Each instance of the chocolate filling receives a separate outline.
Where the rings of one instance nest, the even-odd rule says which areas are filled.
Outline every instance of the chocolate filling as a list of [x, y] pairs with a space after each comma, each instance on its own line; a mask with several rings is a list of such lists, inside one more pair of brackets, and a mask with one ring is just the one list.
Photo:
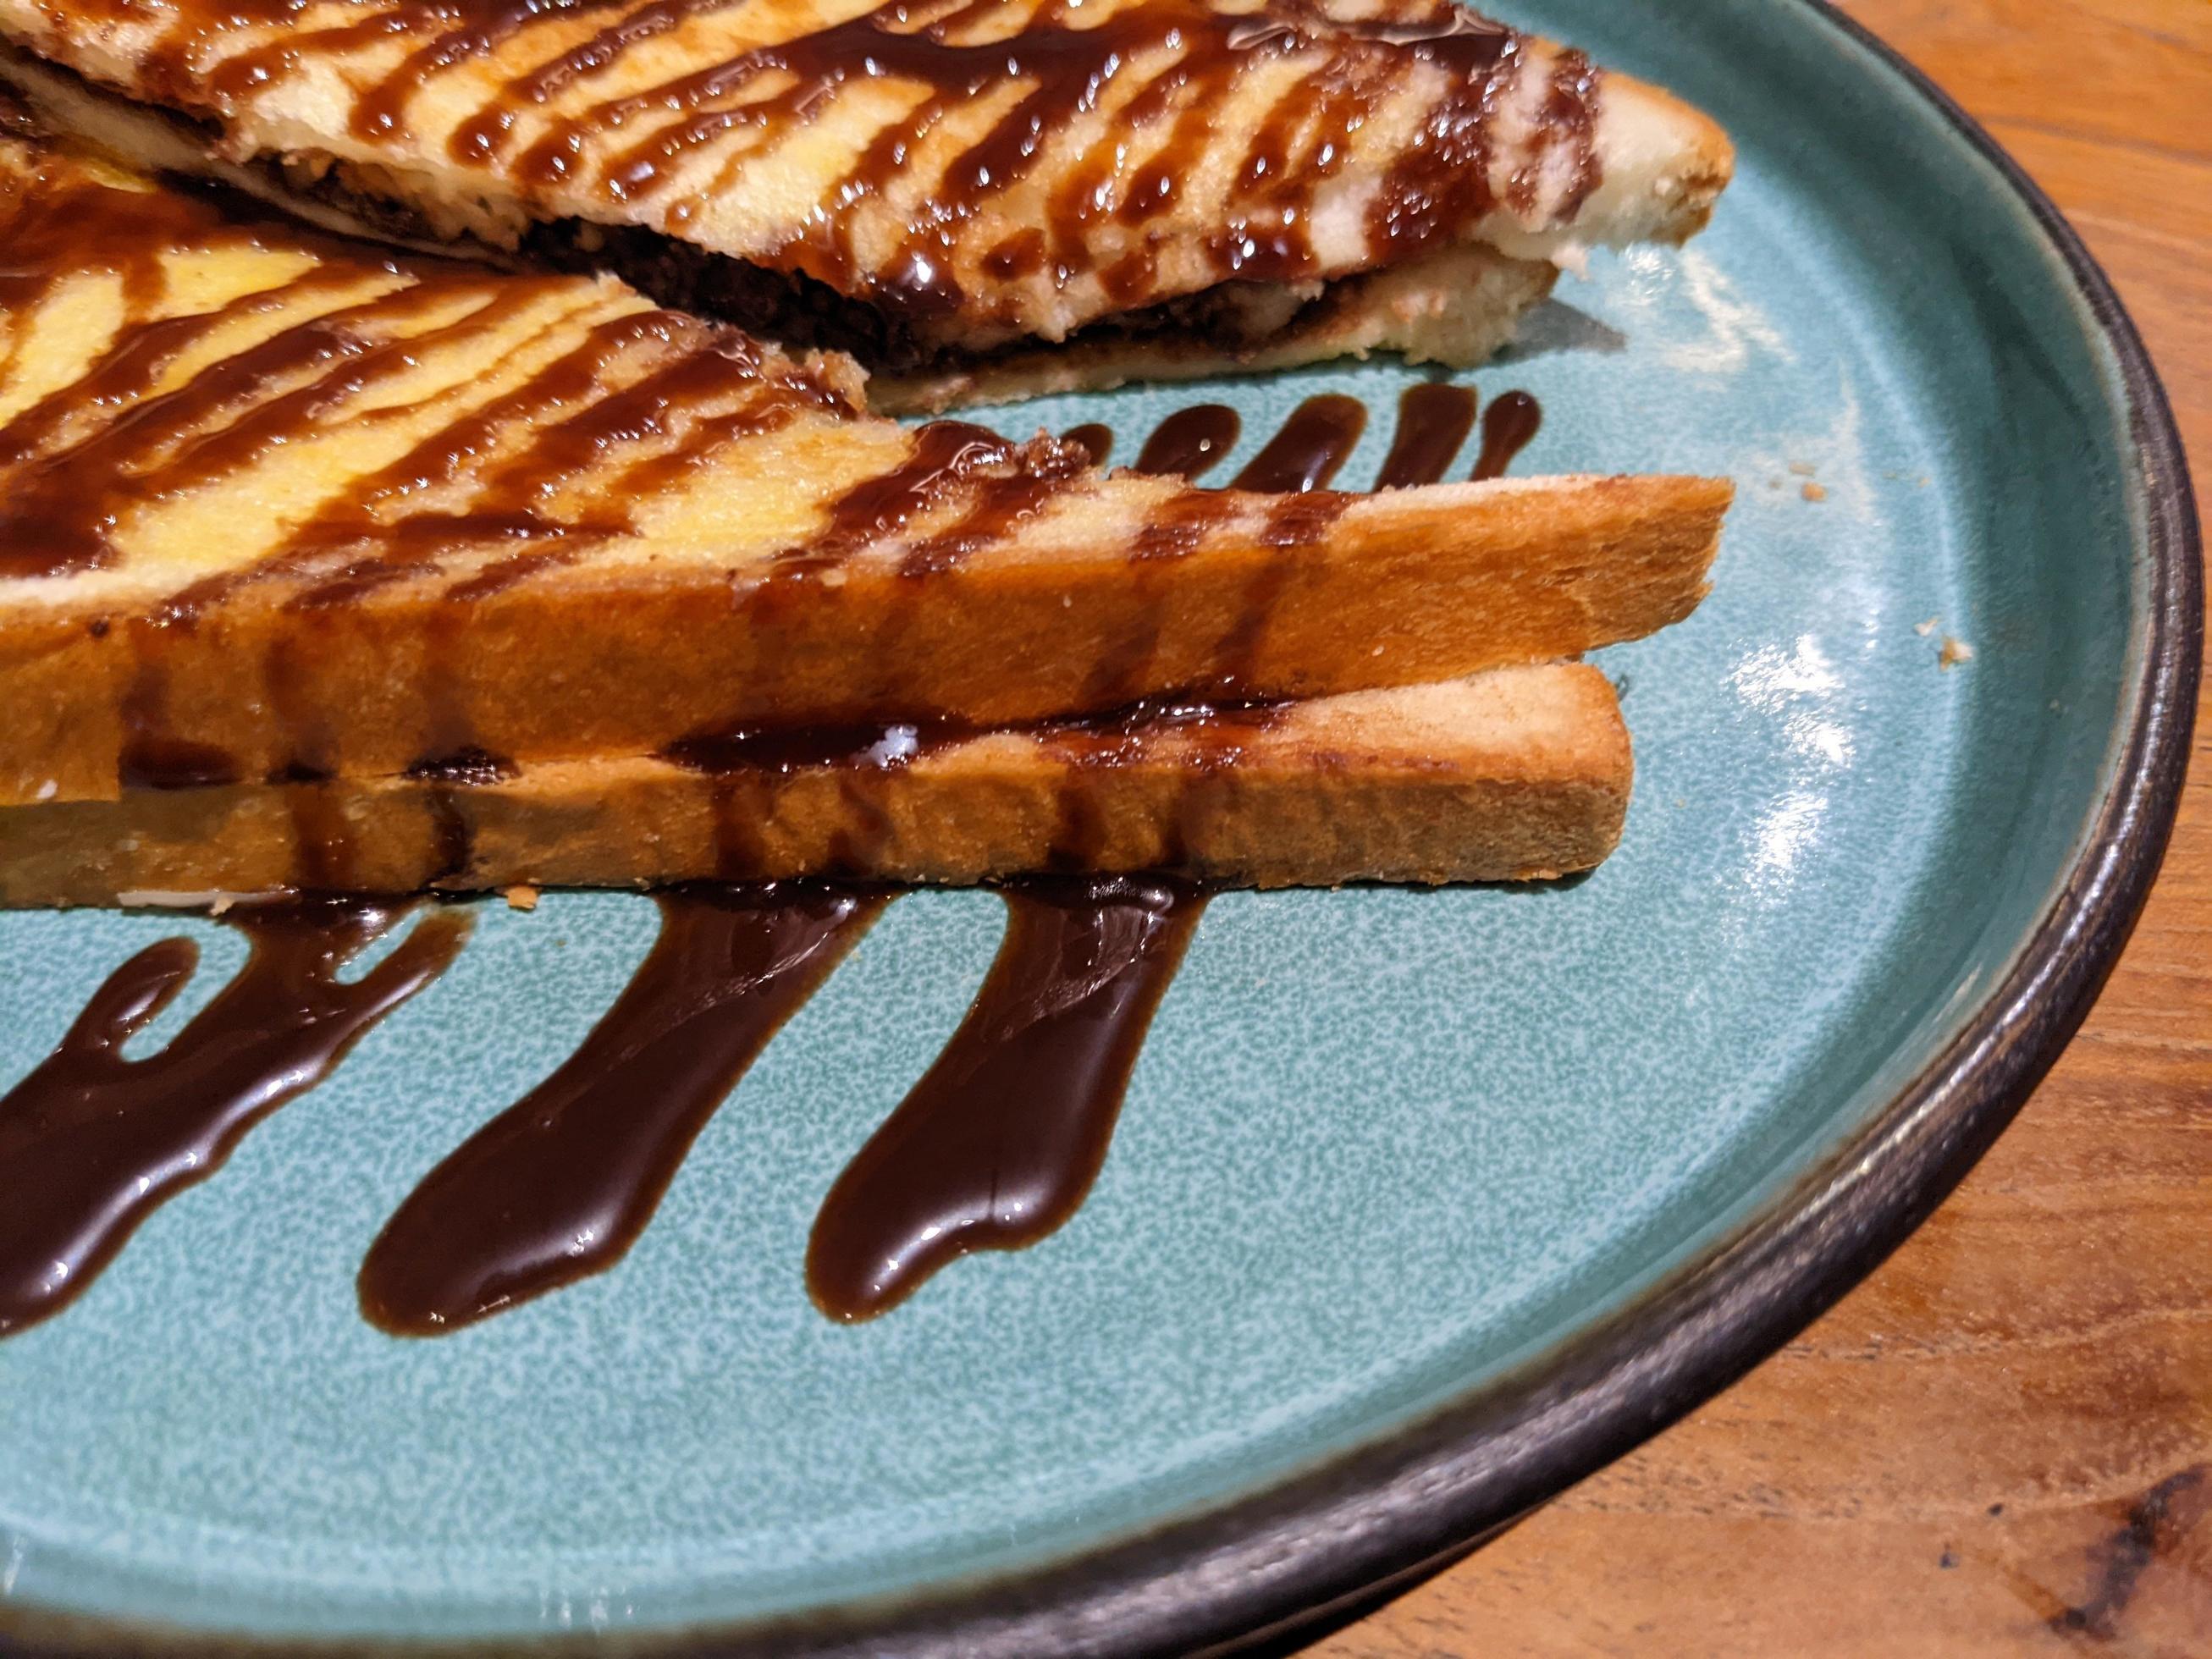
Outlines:
[[[409, 243], [450, 246], [456, 252], [578, 274], [610, 273], [668, 309], [729, 323], [793, 349], [845, 351], [872, 373], [905, 373], [1004, 359], [1043, 343], [1032, 336], [977, 352], [929, 337], [896, 307], [845, 295], [804, 273], [779, 271], [723, 255], [647, 228], [569, 219], [531, 222], [513, 252], [493, 248], [475, 237], [443, 233], [417, 210], [349, 182], [349, 168], [300, 166], [265, 157], [254, 164], [276, 191], [334, 210], [375, 234]], [[1280, 285], [1234, 281], [1098, 319], [1070, 335], [1066, 344], [1184, 336], [1227, 353], [1255, 348], [1312, 322], [1340, 303], [1355, 276], [1304, 299]]]

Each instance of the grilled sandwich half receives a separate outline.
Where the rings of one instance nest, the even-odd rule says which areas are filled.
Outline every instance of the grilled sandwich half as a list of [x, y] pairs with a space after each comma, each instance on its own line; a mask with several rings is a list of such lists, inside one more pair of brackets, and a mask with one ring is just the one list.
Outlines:
[[1713, 124], [1659, 90], [1443, 0], [0, 0], [6, 75], [45, 118], [140, 161], [208, 171], [238, 186], [398, 240], [617, 276], [665, 305], [734, 322], [789, 345], [847, 349], [876, 375], [878, 408], [913, 408], [1384, 349], [1462, 366], [1488, 355], [1583, 248], [1686, 237], [1703, 226], [1733, 167], [1728, 140]]
[[864, 411], [849, 358], [790, 355], [734, 329], [661, 308], [609, 276], [508, 274], [325, 237], [222, 194], [162, 186], [21, 137], [0, 140], [0, 805], [114, 798], [125, 791], [386, 776], [483, 777], [545, 762], [678, 754], [768, 731], [916, 717], [972, 727], [1092, 713], [1164, 695], [1249, 703], [1423, 682], [1569, 656], [1676, 621], [1700, 599], [1730, 487], [1686, 477], [1557, 478], [1348, 494], [1257, 495], [1095, 469], [1079, 447], [1046, 436], [1022, 445], [957, 422], [907, 428]]

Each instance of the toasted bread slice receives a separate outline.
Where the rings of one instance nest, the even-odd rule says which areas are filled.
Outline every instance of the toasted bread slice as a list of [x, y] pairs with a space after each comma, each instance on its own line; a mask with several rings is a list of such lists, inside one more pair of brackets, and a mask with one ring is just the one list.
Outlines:
[[0, 804], [111, 797], [119, 790], [387, 773], [485, 751], [515, 763], [646, 753], [717, 726], [814, 724], [927, 713], [986, 725], [1031, 720], [1186, 690], [1267, 700], [1425, 680], [1573, 654], [1678, 620], [1701, 598], [1729, 486], [1696, 478], [1577, 478], [1273, 498], [1093, 470], [1076, 447], [942, 422], [912, 432], [861, 412], [848, 360], [791, 357], [734, 331], [658, 309], [611, 279], [509, 275], [368, 250], [11, 140], [0, 159]]
[[[1553, 291], [1559, 269], [1548, 262], [1514, 258], [1474, 243], [1420, 252], [1407, 263], [1315, 285], [1227, 284], [1208, 299], [1212, 325], [1132, 331], [1113, 323], [1086, 330], [1063, 345], [1011, 346], [991, 353], [941, 356], [927, 365], [872, 375], [865, 392], [869, 408], [884, 415], [931, 413], [1056, 394], [1110, 390], [1132, 382], [1187, 380], [1227, 374], [1273, 372], [1340, 358], [1394, 354], [1409, 363], [1473, 368], [1512, 340], [1522, 316]], [[204, 177], [337, 234], [368, 237], [416, 252], [449, 254], [459, 249], [501, 270], [523, 269], [528, 262], [515, 252], [465, 238], [445, 239], [385, 212], [362, 214], [337, 201], [301, 195], [266, 168], [227, 161], [207, 150], [202, 133], [180, 118], [127, 101], [33, 58], [0, 46], [0, 86], [21, 94], [43, 131], [62, 135], [134, 170]]]
[[1362, 878], [1424, 883], [1544, 878], [1594, 866], [1616, 844], [1630, 791], [1632, 757], [1611, 684], [1593, 667], [1570, 664], [1502, 670], [1472, 679], [1206, 714], [1186, 709], [1104, 723], [955, 735], [908, 726], [817, 739], [812, 748], [764, 740], [691, 757], [548, 763], [520, 771], [129, 793], [119, 800], [0, 808], [0, 902], [13, 905], [193, 901], [285, 888], [466, 890], [515, 885], [605, 885], [826, 874], [954, 884], [1042, 870], [1171, 870], [1240, 885], [1327, 885]]
[[1695, 232], [1730, 176], [1732, 153], [1717, 126], [1662, 92], [1442, 0], [954, 0], [926, 6], [834, 0], [738, 0], [709, 7], [625, 0], [530, 7], [489, 0], [177, 0], [144, 9], [83, 0], [0, 0], [0, 33], [27, 52], [142, 104], [189, 118], [191, 148], [218, 162], [261, 170], [274, 187], [395, 233], [512, 250], [569, 266], [612, 270], [669, 306], [718, 315], [791, 343], [850, 349], [872, 368], [939, 370], [1109, 322], [1117, 336], [1200, 334], [1257, 353], [1270, 343], [1250, 325], [1319, 298], [1328, 283], [1474, 242], [1528, 260]]

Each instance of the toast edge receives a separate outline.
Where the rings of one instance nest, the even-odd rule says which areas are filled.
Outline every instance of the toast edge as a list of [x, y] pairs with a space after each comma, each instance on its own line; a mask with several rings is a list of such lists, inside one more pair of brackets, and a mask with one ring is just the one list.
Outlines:
[[132, 793], [118, 800], [0, 808], [0, 904], [206, 903], [224, 897], [318, 886], [369, 891], [468, 891], [516, 886], [635, 886], [696, 878], [763, 879], [822, 876], [957, 884], [1073, 865], [1099, 872], [1166, 869], [1237, 887], [1329, 886], [1361, 879], [1424, 884], [1542, 879], [1594, 867], [1618, 844], [1633, 776], [1629, 740], [1611, 683], [1585, 664], [1505, 670], [1467, 681], [1292, 704], [1228, 752], [1169, 731], [1103, 761], [1065, 759], [1029, 734], [989, 733], [893, 768], [700, 774], [655, 758], [554, 764], [472, 787], [404, 778]]
[[[1688, 615], [1703, 597], [1732, 486], [1712, 479], [1652, 477], [1512, 481], [1353, 496], [1322, 542], [1287, 550], [1236, 530], [1178, 557], [1131, 562], [1119, 532], [1103, 546], [1016, 541], [921, 579], [901, 574], [896, 556], [854, 562], [830, 583], [744, 580], [720, 564], [550, 572], [463, 605], [436, 585], [398, 585], [357, 604], [306, 613], [287, 611], [282, 584], [247, 588], [184, 630], [160, 626], [158, 594], [141, 616], [92, 604], [0, 607], [0, 699], [14, 714], [0, 733], [0, 805], [115, 798], [129, 746], [148, 738], [147, 686], [158, 689], [158, 739], [218, 756], [216, 781], [246, 783], [299, 774], [365, 777], [394, 774], [467, 745], [520, 763], [649, 753], [699, 730], [739, 722], [799, 725], [934, 713], [984, 726], [1025, 722], [1199, 690], [1271, 701], [1441, 680], [1518, 663], [1552, 661], [1649, 634]], [[314, 663], [283, 700], [270, 696], [272, 651]]]

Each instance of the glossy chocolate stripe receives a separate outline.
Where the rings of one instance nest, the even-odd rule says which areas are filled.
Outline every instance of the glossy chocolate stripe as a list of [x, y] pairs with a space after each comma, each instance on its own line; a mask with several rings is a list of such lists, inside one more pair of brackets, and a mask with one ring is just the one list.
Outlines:
[[1092, 465], [1103, 467], [1110, 458], [1114, 447], [1114, 434], [1109, 427], [1103, 423], [1091, 422], [1077, 426], [1062, 434], [1063, 441], [1072, 444], [1083, 450]]
[[[541, 292], [534, 282], [495, 287], [472, 272], [430, 280], [295, 325], [204, 368], [179, 388], [137, 401], [77, 446], [20, 466], [0, 504], [0, 575], [35, 578], [98, 567], [113, 557], [112, 533], [125, 510], [187, 494], [301, 436], [380, 378], [412, 373], [418, 354], [494, 325]], [[408, 333], [406, 323], [456, 301], [477, 301], [465, 315], [424, 333]]]
[[63, 183], [44, 167], [39, 188], [13, 191], [0, 208], [0, 312], [18, 315], [45, 300], [67, 281], [98, 271], [118, 277], [126, 312], [137, 313], [160, 299], [167, 283], [161, 258], [164, 248], [216, 241], [237, 248], [264, 246], [267, 217], [225, 216], [191, 192], [167, 190], [128, 192], [128, 211], [117, 198], [127, 193], [86, 182]]
[[662, 933], [628, 986], [574, 1054], [528, 1095], [471, 1136], [425, 1178], [380, 1232], [359, 1273], [359, 1295], [365, 1316], [393, 1334], [428, 1335], [448, 1332], [615, 1265], [641, 1234], [696, 1135], [779, 1027], [819, 986], [880, 910], [882, 896], [809, 884], [780, 884], [756, 889], [693, 887], [661, 896]]
[[1511, 390], [1492, 401], [1483, 415], [1481, 451], [1471, 478], [1480, 482], [1503, 477], [1515, 459], [1537, 434], [1542, 424], [1541, 405], [1531, 393]]
[[[543, 431], [556, 411], [593, 401], [626, 352], [656, 344], [666, 344], [682, 323], [664, 313], [646, 310], [592, 324], [583, 342], [539, 368], [523, 383], [428, 435], [408, 453], [353, 486], [343, 501], [333, 503], [297, 532], [300, 544], [309, 546], [408, 538], [407, 520], [387, 522], [375, 511], [387, 502], [446, 489], [496, 456], [512, 434]], [[416, 514], [435, 526], [448, 526], [455, 517], [481, 515], [489, 507], [517, 525], [556, 528], [506, 497], [522, 492], [501, 490], [495, 477], [471, 489], [465, 504], [451, 514]], [[517, 472], [525, 483], [550, 469], [535, 459]]]
[[1348, 396], [1333, 393], [1313, 397], [1300, 404], [1266, 446], [1237, 476], [1231, 488], [1245, 491], [1297, 494], [1327, 488], [1350, 458], [1364, 433], [1367, 416], [1364, 404]]
[[895, 1305], [951, 1260], [977, 1249], [1018, 1249], [1058, 1230], [1081, 1205], [1103, 1164], [1144, 1033], [1181, 959], [1205, 901], [1200, 890], [1165, 878], [1043, 878], [1008, 885], [1008, 933], [971, 1009], [939, 1059], [839, 1177], [818, 1213], [807, 1252], [808, 1290], [826, 1315], [847, 1322], [874, 1317]]
[[[356, 137], [376, 143], [399, 132], [416, 93], [459, 70], [495, 64], [489, 93], [459, 118], [447, 144], [457, 163], [500, 166], [527, 191], [588, 190], [616, 204], [668, 197], [694, 154], [739, 129], [761, 137], [720, 167], [708, 190], [739, 190], [749, 156], [766, 155], [855, 81], [895, 80], [923, 89], [919, 103], [865, 130], [850, 161], [823, 188], [822, 222], [768, 259], [895, 313], [946, 315], [968, 303], [955, 272], [960, 227], [1042, 168], [1054, 174], [1036, 247], [1060, 283], [1094, 271], [1118, 305], [1140, 303], [1158, 291], [1150, 252], [1086, 234], [1109, 217], [1134, 226], [1174, 206], [1182, 185], [1182, 159], [1217, 141], [1211, 121], [1258, 64], [1299, 64], [1251, 123], [1219, 234], [1206, 250], [1218, 280], [1297, 281], [1319, 268], [1308, 234], [1318, 191], [1346, 163], [1345, 142], [1419, 61], [1443, 72], [1418, 138], [1402, 148], [1371, 203], [1370, 235], [1386, 258], [1466, 231], [1493, 208], [1488, 145], [1501, 90], [1521, 69], [1521, 41], [1510, 30], [1450, 6], [1410, 3], [1376, 18], [1330, 15], [1291, 0], [1269, 0], [1251, 14], [1225, 12], [1203, 0], [1136, 0], [1103, 16], [1053, 1], [1024, 12], [994, 0], [969, 0], [921, 19], [901, 0], [702, 64], [678, 55], [676, 74], [592, 100], [584, 88], [634, 64], [637, 51], [703, 14], [732, 9], [720, 0], [399, 0], [371, 8], [301, 9], [270, 0], [181, 0], [146, 76], [186, 109], [249, 94], [313, 63], [396, 37], [411, 46], [358, 90], [348, 115]], [[1553, 65], [1539, 155], [1571, 146], [1565, 220], [1595, 185], [1597, 83], [1587, 64], [1569, 53]], [[854, 205], [915, 184], [908, 232], [891, 251], [855, 246]], [[930, 143], [943, 122], [989, 103], [997, 115], [950, 150]], [[267, 43], [237, 52], [227, 36], [285, 24]], [[1069, 135], [1095, 112], [1109, 117], [1099, 137], [1080, 144]], [[1517, 198], [1546, 168], [1529, 164], [1509, 181]], [[580, 39], [569, 21], [588, 14], [606, 19]], [[518, 155], [511, 140], [526, 119], [538, 128]], [[671, 203], [672, 229], [691, 208]]]
[[370, 1027], [444, 971], [465, 939], [466, 921], [457, 915], [433, 915], [358, 981], [341, 981], [338, 973], [405, 909], [362, 901], [331, 898], [243, 908], [230, 918], [251, 939], [252, 951], [239, 974], [164, 1048], [140, 1061], [125, 1059], [120, 1049], [182, 989], [198, 958], [190, 941], [173, 938], [149, 947], [110, 975], [52, 1055], [0, 1101], [0, 1334], [11, 1334], [51, 1316], [84, 1289], [152, 1212], [181, 1189], [213, 1174], [253, 1123], [324, 1078]]
[[1377, 489], [1398, 489], [1435, 483], [1445, 475], [1474, 427], [1477, 399], [1472, 388], [1432, 382], [1407, 388], [1401, 396], [1397, 424], [1391, 447], [1377, 477]]
[[1133, 467], [1139, 472], [1154, 475], [1172, 475], [1194, 482], [1219, 464], [1237, 442], [1241, 432], [1241, 419], [1234, 410], [1218, 404], [1201, 404], [1178, 410], [1163, 419], [1146, 442]]
[[301, 300], [323, 293], [340, 293], [360, 283], [361, 273], [349, 269], [307, 272], [274, 289], [249, 294], [211, 311], [173, 316], [125, 328], [84, 373], [14, 416], [0, 431], [0, 467], [15, 467], [53, 449], [73, 423], [90, 420], [143, 398], [177, 361], [240, 319], [299, 308]]

